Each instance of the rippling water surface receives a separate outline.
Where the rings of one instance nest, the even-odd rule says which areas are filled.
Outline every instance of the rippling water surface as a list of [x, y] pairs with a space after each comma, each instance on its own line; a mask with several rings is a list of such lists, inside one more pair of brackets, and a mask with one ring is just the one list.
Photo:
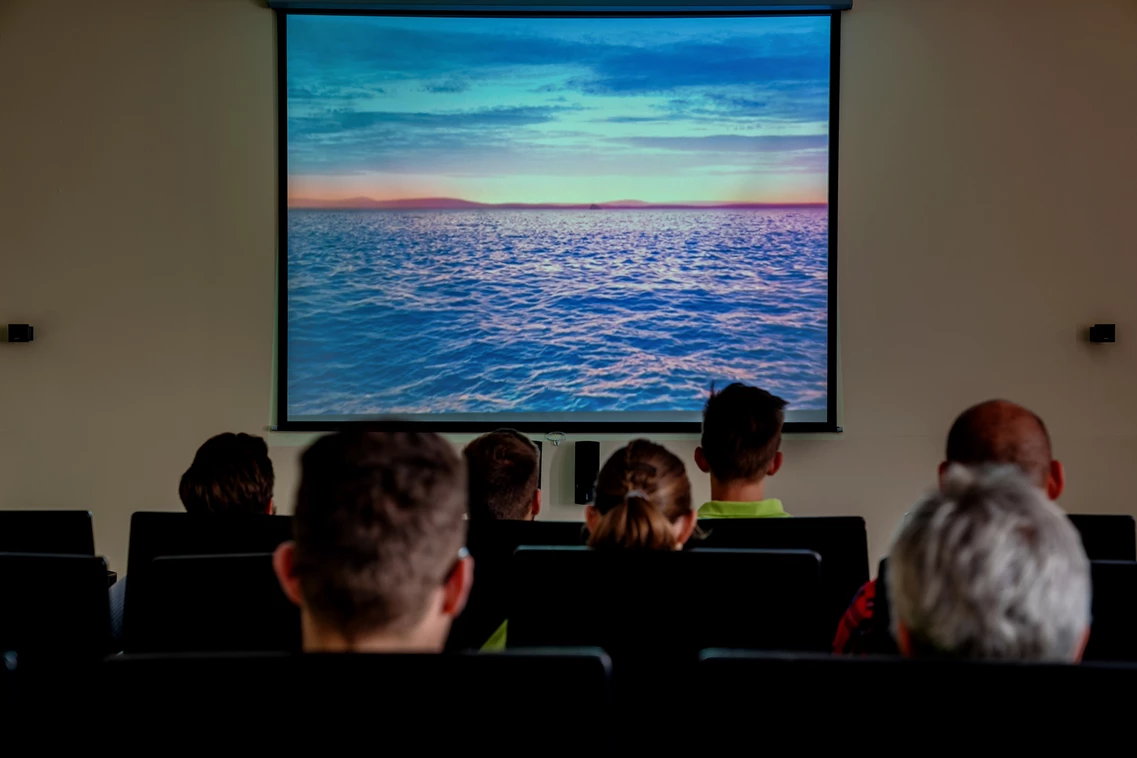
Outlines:
[[632, 411], [699, 410], [711, 382], [755, 382], [788, 399], [796, 410], [825, 408], [827, 357], [827, 210], [807, 210], [433, 211], [289, 211], [288, 326], [288, 399], [290, 415], [467, 412]]

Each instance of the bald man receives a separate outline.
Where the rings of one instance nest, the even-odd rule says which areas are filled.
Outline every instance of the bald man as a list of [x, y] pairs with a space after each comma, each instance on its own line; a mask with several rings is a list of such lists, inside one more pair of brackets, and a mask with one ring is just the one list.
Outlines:
[[[1026, 408], [1004, 400], [990, 400], [967, 409], [955, 420], [948, 434], [945, 459], [938, 468], [941, 485], [946, 473], [953, 464], [968, 466], [1002, 464], [1015, 465], [1054, 502], [1059, 498], [1065, 486], [1064, 470], [1061, 463], [1053, 458], [1050, 437], [1041, 418]], [[876, 585], [875, 578], [860, 589], [839, 625], [832, 647], [834, 654], [896, 653], [895, 643], [888, 634], [880, 630], [872, 623]]]

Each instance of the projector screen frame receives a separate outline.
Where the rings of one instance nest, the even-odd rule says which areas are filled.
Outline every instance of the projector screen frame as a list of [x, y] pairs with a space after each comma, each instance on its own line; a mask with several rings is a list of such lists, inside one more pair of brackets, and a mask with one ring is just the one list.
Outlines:
[[828, 151], [827, 346], [826, 421], [786, 421], [784, 432], [790, 434], [840, 433], [837, 406], [838, 381], [837, 277], [838, 269], [837, 244], [840, 96], [841, 10], [801, 10], [788, 5], [785, 10], [706, 9], [669, 6], [643, 7], [614, 6], [612, 11], [591, 10], [577, 11], [556, 7], [543, 10], [535, 4], [530, 11], [493, 9], [437, 9], [425, 4], [421, 9], [322, 9], [274, 8], [277, 19], [277, 206], [276, 321], [274, 381], [275, 398], [272, 431], [313, 433], [360, 429], [395, 431], [431, 431], [441, 433], [482, 433], [505, 427], [525, 432], [552, 432], [606, 434], [699, 434], [700, 421], [575, 421], [486, 419], [475, 421], [447, 419], [451, 414], [438, 414], [437, 419], [394, 414], [349, 420], [289, 420], [288, 411], [287, 357], [288, 353], [288, 171], [287, 22], [289, 16], [319, 15], [324, 16], [487, 18], [672, 18], [781, 16], [830, 17], [829, 147]]

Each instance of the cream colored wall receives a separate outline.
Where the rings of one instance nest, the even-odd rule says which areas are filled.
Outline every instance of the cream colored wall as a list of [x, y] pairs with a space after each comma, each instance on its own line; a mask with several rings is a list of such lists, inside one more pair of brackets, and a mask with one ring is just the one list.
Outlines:
[[[1047, 419], [1069, 472], [1068, 509], [1103, 512], [1137, 512], [1131, 472], [1137, 459], [1137, 278], [1137, 5], [1131, 0], [860, 0], [844, 18], [839, 242], [843, 436], [786, 440], [787, 465], [770, 486], [796, 514], [862, 513], [868, 521], [874, 555], [883, 552], [896, 519], [932, 481], [946, 429], [957, 410], [977, 400], [1002, 394], [1034, 407]], [[35, 324], [37, 343], [0, 346], [0, 507], [89, 508], [95, 515], [98, 547], [118, 570], [125, 566], [129, 514], [136, 509], [177, 508], [176, 483], [200, 441], [221, 429], [265, 433], [271, 409], [275, 236], [274, 27], [272, 14], [251, 0], [0, 0], [0, 320]], [[551, 517], [580, 517], [571, 500], [571, 448], [547, 455], [545, 478]], [[271, 435], [281, 506], [290, 510], [302, 437]], [[1099, 320], [1118, 323], [1120, 344], [1094, 348], [1081, 341], [1080, 329]], [[668, 443], [689, 461], [695, 441], [671, 439]], [[606, 438], [603, 455], [619, 443]]]

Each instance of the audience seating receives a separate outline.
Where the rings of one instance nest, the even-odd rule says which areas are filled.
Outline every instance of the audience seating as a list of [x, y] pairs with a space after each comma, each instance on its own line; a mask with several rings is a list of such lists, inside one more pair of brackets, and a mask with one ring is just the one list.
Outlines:
[[1085, 551], [1090, 560], [1137, 561], [1137, 523], [1132, 515], [1069, 514], [1069, 518], [1080, 533]]
[[1083, 657], [1088, 661], [1137, 661], [1137, 562], [1127, 561], [1093, 561], [1092, 566], [1093, 588], [1092, 625], [1089, 641]]
[[854, 594], [869, 578], [869, 563], [867, 533], [864, 518], [857, 516], [843, 517], [801, 517], [774, 519], [708, 519], [699, 521], [700, 531], [706, 536], [688, 541], [688, 548], [775, 549], [791, 549], [812, 550], [821, 557], [821, 592], [826, 614], [835, 628]]
[[284, 594], [274, 573], [271, 554], [208, 556], [168, 556], [155, 558], [147, 574], [147, 582], [139, 588], [130, 585], [133, 624], [130, 651], [140, 653], [224, 652], [251, 651], [299, 651], [301, 647], [299, 610]]
[[88, 511], [26, 510], [0, 510], [0, 553], [33, 553], [63, 555], [78, 555], [95, 556], [95, 549], [92, 514]]
[[455, 622], [447, 643], [448, 652], [480, 648], [500, 625], [507, 614], [510, 570], [514, 552], [521, 546], [578, 546], [583, 544], [588, 533], [583, 522], [547, 521], [492, 521], [482, 520], [469, 523], [467, 546], [475, 562], [475, 581], [465, 609]]
[[797, 749], [807, 752], [823, 745], [850, 747], [876, 742], [898, 748], [906, 744], [921, 752], [940, 749], [946, 741], [963, 740], [976, 749], [990, 746], [989, 737], [1010, 738], [1016, 750], [1027, 740], [1045, 745], [1060, 733], [1094, 741], [1121, 734], [1131, 738], [1129, 694], [1137, 684], [1137, 666], [997, 663], [782, 654], [710, 650], [703, 653], [693, 702], [714, 704], [716, 738], [729, 745], [733, 738], [753, 739], [756, 713], [772, 713], [764, 730], [794, 737]]
[[819, 590], [820, 558], [810, 551], [706, 550], [673, 553], [610, 551], [593, 551], [586, 548], [521, 548], [515, 553], [507, 643], [510, 648], [588, 645], [603, 648], [612, 658], [618, 698], [627, 694], [629, 684], [649, 690], [660, 680], [673, 680], [694, 664], [701, 649], [714, 646], [800, 650], [824, 650], [832, 634], [828, 623], [821, 620]]
[[128, 653], [134, 650], [132, 636], [134, 596], [147, 594], [148, 573], [155, 558], [163, 556], [269, 553], [292, 536], [292, 522], [289, 516], [248, 516], [191, 514], [174, 512], [137, 512], [132, 515], [126, 579], [128, 583], [123, 624], [124, 645]]
[[42, 659], [48, 657], [67, 660], [97, 659], [111, 651], [111, 637], [105, 560], [94, 556], [0, 553], [0, 654], [13, 650], [22, 658]]

